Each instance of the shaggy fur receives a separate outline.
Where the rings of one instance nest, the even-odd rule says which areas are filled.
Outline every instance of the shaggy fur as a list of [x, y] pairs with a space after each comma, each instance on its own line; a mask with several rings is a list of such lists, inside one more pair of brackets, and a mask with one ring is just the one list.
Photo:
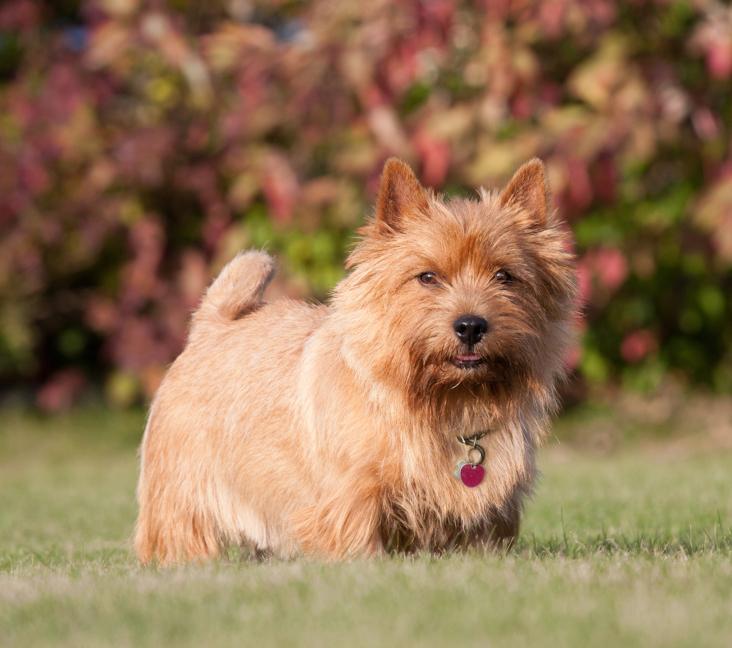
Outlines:
[[[452, 548], [510, 543], [518, 532], [522, 500], [531, 489], [535, 474], [535, 448], [545, 434], [570, 337], [575, 289], [573, 262], [564, 231], [549, 205], [543, 164], [535, 159], [523, 166], [500, 194], [481, 191], [479, 200], [456, 199], [445, 202], [422, 188], [406, 164], [392, 159], [385, 166], [374, 218], [361, 231], [361, 239], [348, 260], [349, 275], [337, 286], [330, 306], [285, 300], [265, 303], [262, 294], [273, 273], [272, 259], [262, 252], [247, 252], [232, 260], [210, 287], [194, 317], [187, 347], [169, 370], [154, 401], [142, 446], [136, 549], [142, 563], [155, 560], [163, 564], [214, 557], [228, 543], [246, 543], [281, 556], [304, 554], [335, 559], [391, 551], [442, 551]], [[452, 476], [455, 464], [467, 454], [455, 437], [485, 430], [486, 478], [477, 488], [468, 488]], [[459, 368], [453, 361], [467, 350], [451, 326], [462, 313], [485, 317], [491, 329], [473, 350], [484, 362], [475, 368]], [[418, 275], [434, 271], [436, 281], [426, 286]], [[496, 278], [500, 269], [510, 272], [511, 282]]]

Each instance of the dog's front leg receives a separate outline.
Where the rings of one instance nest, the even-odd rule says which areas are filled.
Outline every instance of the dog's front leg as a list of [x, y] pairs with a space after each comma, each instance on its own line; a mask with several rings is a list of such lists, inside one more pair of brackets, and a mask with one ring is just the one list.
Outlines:
[[510, 549], [514, 544], [519, 534], [521, 514], [518, 509], [511, 509], [502, 515], [498, 515], [492, 520], [492, 524], [490, 528], [489, 537], [492, 545], [498, 549]]
[[296, 515], [293, 521], [296, 539], [306, 554], [333, 560], [361, 556], [374, 556], [384, 552], [380, 529], [380, 511], [379, 500], [374, 488], [361, 486], [338, 489], [337, 494], [305, 509]]

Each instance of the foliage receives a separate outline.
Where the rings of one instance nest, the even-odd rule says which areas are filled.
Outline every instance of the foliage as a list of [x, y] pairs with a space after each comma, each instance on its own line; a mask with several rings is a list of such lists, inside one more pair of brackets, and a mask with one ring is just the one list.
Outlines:
[[0, 382], [33, 385], [40, 405], [51, 410], [69, 404], [91, 380], [103, 381], [110, 399], [122, 404], [151, 393], [185, 339], [187, 317], [212, 273], [242, 246], [266, 246], [283, 256], [290, 282], [279, 290], [323, 295], [340, 276], [344, 252], [373, 195], [382, 162], [391, 154], [411, 161], [425, 183], [450, 194], [502, 183], [523, 160], [538, 154], [547, 162], [556, 201], [576, 232], [585, 320], [582, 352], [569, 359], [590, 384], [618, 381], [641, 388], [652, 388], [670, 371], [691, 382], [728, 390], [732, 385], [732, 309], [727, 298], [732, 284], [732, 8], [711, 0], [474, 1], [287, 1], [97, 0], [52, 2], [9, 0], [0, 11]]

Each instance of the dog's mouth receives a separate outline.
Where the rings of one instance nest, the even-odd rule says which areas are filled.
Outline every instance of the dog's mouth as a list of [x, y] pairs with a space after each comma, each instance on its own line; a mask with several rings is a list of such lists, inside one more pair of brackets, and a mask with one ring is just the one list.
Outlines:
[[454, 356], [450, 362], [457, 367], [463, 369], [469, 369], [477, 367], [485, 362], [486, 359], [474, 353], [466, 353]]

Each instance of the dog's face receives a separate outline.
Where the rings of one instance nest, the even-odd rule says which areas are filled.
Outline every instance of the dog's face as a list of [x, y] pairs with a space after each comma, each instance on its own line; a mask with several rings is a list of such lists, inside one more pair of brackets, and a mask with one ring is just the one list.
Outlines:
[[[360, 326], [369, 328], [368, 364], [378, 376], [405, 386], [415, 398], [433, 397], [437, 391], [466, 391], [481, 385], [496, 393], [512, 391], [516, 384], [553, 383], [561, 368], [573, 312], [575, 286], [572, 257], [564, 235], [548, 208], [543, 164], [537, 160], [524, 165], [500, 195], [482, 192], [480, 201], [460, 200], [442, 202], [423, 189], [407, 166], [397, 160], [386, 163], [374, 220], [362, 230], [363, 238], [348, 260], [354, 271], [338, 295], [366, 317]], [[350, 286], [356, 301], [347, 298]]]

